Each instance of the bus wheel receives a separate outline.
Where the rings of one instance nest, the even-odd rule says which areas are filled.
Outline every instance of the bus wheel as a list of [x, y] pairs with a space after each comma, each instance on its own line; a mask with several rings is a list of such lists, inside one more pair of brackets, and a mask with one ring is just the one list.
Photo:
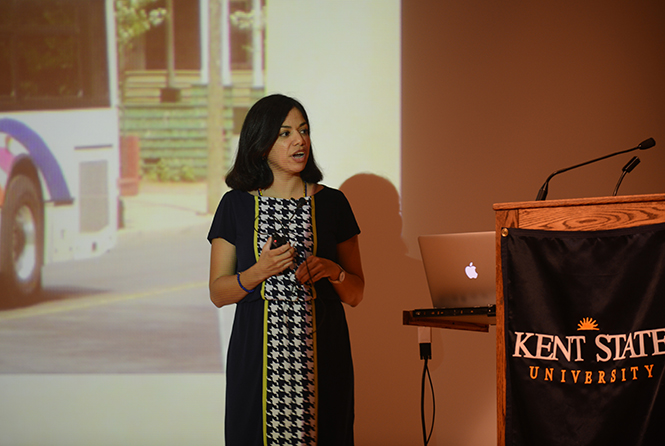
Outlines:
[[5, 200], [2, 211], [2, 221], [0, 227], [0, 260], [4, 277], [6, 284], [2, 287], [10, 294], [3, 299], [3, 304], [17, 304], [26, 303], [40, 291], [41, 285], [41, 269], [43, 261], [43, 211], [39, 194], [35, 184], [27, 176], [18, 175], [11, 179], [5, 193]]

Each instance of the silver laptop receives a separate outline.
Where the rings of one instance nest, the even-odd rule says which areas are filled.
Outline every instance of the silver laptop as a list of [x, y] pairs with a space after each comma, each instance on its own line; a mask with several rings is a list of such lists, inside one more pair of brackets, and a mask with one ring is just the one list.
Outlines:
[[418, 237], [424, 267], [434, 308], [459, 308], [490, 307], [496, 305], [496, 254], [495, 231], [482, 232], [424, 235]]

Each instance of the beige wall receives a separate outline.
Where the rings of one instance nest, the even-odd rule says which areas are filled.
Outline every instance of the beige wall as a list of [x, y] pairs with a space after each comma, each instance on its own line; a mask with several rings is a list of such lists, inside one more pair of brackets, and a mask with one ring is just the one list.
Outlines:
[[[428, 295], [416, 243], [417, 234], [487, 230], [493, 228], [493, 203], [534, 199], [541, 184], [552, 171], [633, 146], [651, 136], [658, 142], [652, 150], [637, 152], [643, 162], [625, 178], [619, 194], [665, 193], [665, 56], [665, 4], [659, 1], [560, 2], [428, 1], [403, 0], [402, 5], [402, 179], [400, 192], [378, 175], [356, 175], [341, 186], [351, 200], [363, 231], [361, 237], [363, 261], [367, 278], [366, 298], [359, 307], [347, 311], [351, 328], [357, 379], [357, 410], [356, 437], [358, 446], [421, 444], [419, 412], [420, 372], [416, 328], [401, 326], [401, 310], [428, 305]], [[434, 331], [432, 370], [437, 403], [436, 425], [431, 445], [496, 445], [494, 330], [487, 334], [438, 330]], [[550, 198], [610, 195], [630, 153], [554, 177], [550, 185]]]

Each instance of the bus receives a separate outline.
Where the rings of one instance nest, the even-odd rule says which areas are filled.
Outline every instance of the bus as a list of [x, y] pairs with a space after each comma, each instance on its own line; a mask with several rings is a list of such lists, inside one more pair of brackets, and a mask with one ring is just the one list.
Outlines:
[[116, 243], [118, 225], [119, 179], [120, 174], [116, 47], [113, 0], [1, 0], [0, 5], [0, 305], [22, 305], [38, 294], [41, 288], [43, 264], [96, 257], [110, 250]]

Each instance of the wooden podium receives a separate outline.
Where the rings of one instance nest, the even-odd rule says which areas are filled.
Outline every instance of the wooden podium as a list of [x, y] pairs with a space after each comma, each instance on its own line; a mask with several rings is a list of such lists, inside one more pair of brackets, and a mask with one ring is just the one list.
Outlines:
[[582, 231], [607, 230], [655, 224], [665, 222], [665, 194], [648, 195], [541, 201], [494, 204], [496, 231], [496, 279], [497, 283], [496, 322], [497, 349], [496, 356], [497, 380], [497, 436], [499, 446], [505, 446], [506, 400], [506, 379], [505, 318], [501, 256], [501, 241], [503, 228], [516, 228], [561, 231]]

